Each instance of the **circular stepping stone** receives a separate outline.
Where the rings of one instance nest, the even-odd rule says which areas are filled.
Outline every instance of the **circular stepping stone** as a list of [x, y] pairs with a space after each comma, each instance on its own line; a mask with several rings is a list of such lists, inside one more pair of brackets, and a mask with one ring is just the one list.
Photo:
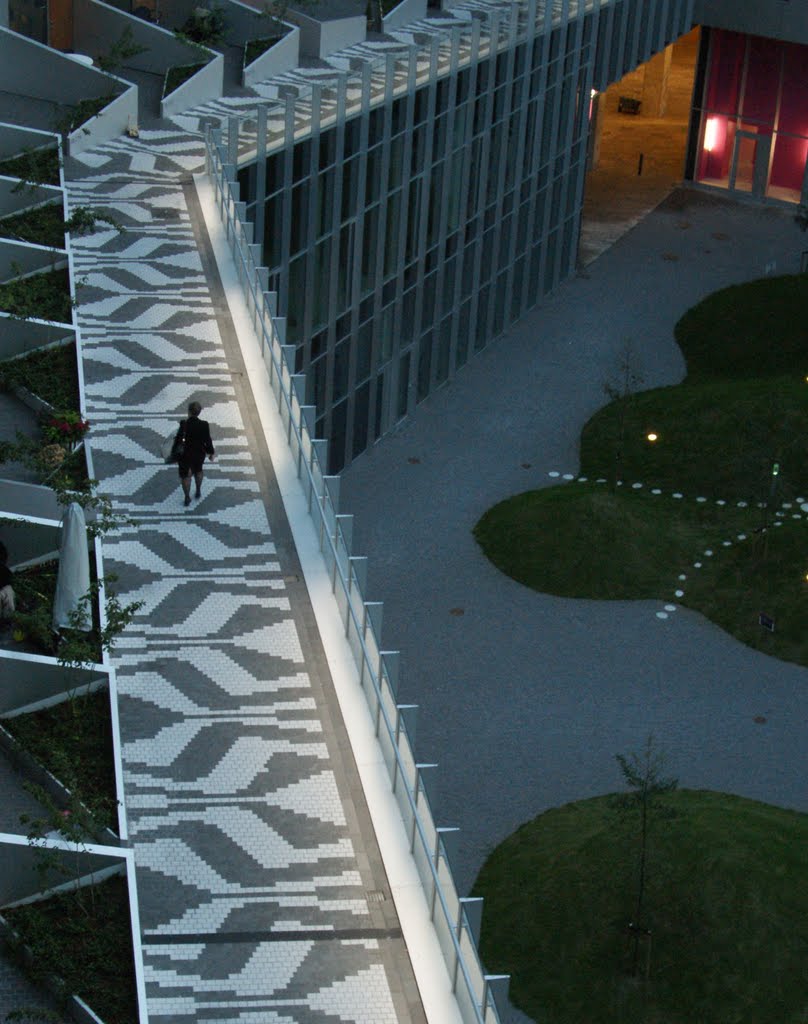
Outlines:
[[667, 612], [663, 611], [658, 611], [655, 616], [659, 619], [666, 619], [669, 617], [668, 616]]

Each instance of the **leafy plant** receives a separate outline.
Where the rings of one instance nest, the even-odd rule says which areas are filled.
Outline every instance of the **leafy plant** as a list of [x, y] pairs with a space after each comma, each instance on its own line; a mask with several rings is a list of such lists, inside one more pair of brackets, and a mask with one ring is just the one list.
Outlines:
[[34, 318], [68, 324], [72, 321], [71, 311], [74, 303], [71, 295], [69, 273], [67, 268], [44, 271], [25, 277], [20, 276], [18, 267], [14, 270], [19, 275], [12, 280], [0, 285], [0, 308], [20, 319]]
[[81, 414], [72, 410], [64, 410], [43, 418], [41, 426], [43, 438], [51, 444], [66, 444], [70, 449], [85, 436], [90, 426], [89, 421], [82, 418]]
[[[123, 605], [111, 585], [118, 579], [113, 573], [92, 580], [89, 588], [69, 617], [70, 625], [61, 631], [57, 654], [59, 664], [67, 668], [87, 667], [99, 661], [101, 652], [112, 653], [120, 635], [143, 605], [142, 600]], [[96, 613], [102, 593], [104, 599], [105, 621], [102, 625]], [[85, 631], [85, 623], [92, 620], [94, 625], [93, 631]]]
[[112, 735], [108, 691], [100, 690], [92, 693], [74, 692], [68, 700], [43, 710], [13, 717], [4, 722], [4, 726], [26, 750], [71, 792], [71, 800], [67, 808], [57, 806], [41, 788], [26, 782], [26, 787], [45, 809], [46, 819], [26, 817], [22, 824], [29, 826], [29, 831], [44, 835], [57, 830], [66, 839], [76, 841], [88, 835], [95, 836], [104, 827], [117, 828]]
[[209, 8], [201, 7], [196, 7], [178, 32], [180, 36], [196, 44], [208, 47], [217, 45], [222, 41], [226, 33], [228, 25], [224, 9], [217, 4]]
[[129, 1024], [138, 1019], [126, 878], [115, 877], [90, 888], [90, 902], [80, 889], [59, 893], [46, 900], [5, 910], [4, 915], [19, 934], [19, 945], [28, 945], [36, 955], [29, 972], [36, 982], [54, 974], [65, 982], [65, 994], [76, 992], [108, 1024]]
[[277, 42], [279, 36], [269, 36], [251, 40], [245, 45], [245, 51], [244, 64], [246, 66], [252, 63]]
[[642, 752], [625, 755], [615, 755], [625, 782], [631, 792], [616, 799], [618, 809], [636, 812], [639, 817], [639, 832], [637, 840], [637, 885], [633, 918], [629, 925], [633, 947], [631, 968], [632, 974], [637, 972], [640, 936], [650, 935], [645, 926], [645, 900], [648, 864], [649, 838], [652, 824], [657, 817], [666, 810], [660, 799], [677, 788], [677, 779], [662, 776], [665, 760], [664, 755], [655, 745], [653, 734], [649, 734]]
[[0, 219], [0, 236], [59, 249], [63, 249], [65, 242], [64, 236], [65, 226], [61, 202], [52, 202]]
[[624, 452], [626, 440], [626, 426], [632, 397], [641, 386], [644, 380], [643, 376], [639, 370], [638, 361], [633, 344], [630, 340], [625, 343], [619, 356], [615, 377], [604, 382], [603, 390], [612, 402], [616, 402], [619, 415], [614, 455], [613, 474], [613, 486], [622, 478]]
[[72, 105], [61, 106], [54, 119], [54, 130], [63, 136], [67, 136], [97, 115], [114, 99], [115, 93], [110, 93], [102, 96], [85, 98]]
[[202, 68], [206, 66], [206, 62], [202, 62], [193, 64], [174, 66], [168, 69], [163, 92], [164, 97], [169, 95], [177, 89]]
[[97, 57], [96, 62], [102, 71], [109, 73], [116, 73], [128, 60], [149, 51], [147, 47], [134, 42], [132, 27], [127, 25], [119, 37], [110, 47], [108, 52]]
[[27, 355], [0, 363], [0, 383], [7, 389], [23, 387], [55, 408], [79, 412], [78, 365], [75, 345], [71, 343], [37, 350]]
[[78, 206], [73, 209], [71, 216], [64, 223], [64, 229], [72, 234], [81, 236], [94, 233], [97, 229], [99, 221], [108, 224], [116, 229], [120, 233], [126, 230], [121, 223], [112, 215], [84, 206]]
[[60, 166], [58, 148], [52, 147], [24, 150], [20, 155], [0, 161], [0, 175], [20, 178], [19, 184], [14, 188], [15, 192], [34, 185], [60, 185]]

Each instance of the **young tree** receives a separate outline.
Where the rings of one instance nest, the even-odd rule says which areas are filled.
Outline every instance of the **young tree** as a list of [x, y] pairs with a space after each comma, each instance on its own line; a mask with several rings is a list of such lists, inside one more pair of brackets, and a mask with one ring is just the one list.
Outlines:
[[614, 487], [622, 477], [627, 423], [633, 395], [639, 390], [644, 382], [644, 377], [640, 371], [639, 360], [633, 342], [629, 338], [624, 344], [618, 357], [614, 375], [604, 382], [603, 389], [605, 393], [612, 402], [617, 402], [617, 435], [615, 441], [613, 479], [612, 483]]
[[615, 755], [625, 782], [631, 791], [620, 798], [619, 806], [623, 809], [635, 812], [639, 817], [637, 886], [633, 919], [631, 925], [633, 938], [632, 973], [636, 973], [640, 935], [646, 930], [644, 926], [644, 902], [648, 873], [649, 834], [652, 822], [662, 809], [661, 798], [676, 789], [679, 780], [662, 775], [665, 762], [664, 752], [658, 750], [652, 732], [647, 738], [644, 747], [640, 753], [633, 752], [628, 755]]

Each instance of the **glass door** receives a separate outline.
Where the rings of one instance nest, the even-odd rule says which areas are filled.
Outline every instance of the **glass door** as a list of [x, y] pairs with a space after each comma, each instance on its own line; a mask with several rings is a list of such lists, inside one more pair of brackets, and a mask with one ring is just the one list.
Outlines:
[[730, 172], [729, 190], [752, 193], [753, 189], [758, 136], [750, 132], [739, 130], [735, 135], [733, 155]]
[[765, 193], [768, 179], [769, 163], [771, 148], [771, 136], [739, 129], [735, 134], [728, 189], [751, 194], [756, 198], [762, 198]]

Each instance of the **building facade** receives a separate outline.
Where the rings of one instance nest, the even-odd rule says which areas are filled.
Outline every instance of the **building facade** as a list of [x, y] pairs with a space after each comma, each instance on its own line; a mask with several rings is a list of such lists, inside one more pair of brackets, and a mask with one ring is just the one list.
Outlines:
[[703, 22], [701, 48], [696, 81], [686, 176], [701, 185], [747, 195], [755, 200], [798, 203], [808, 201], [808, 6], [782, 0], [763, 0], [753, 5], [741, 2], [731, 8], [720, 0], [714, 0], [697, 11]]
[[404, 417], [488, 343], [575, 270], [587, 153], [591, 96], [686, 32], [692, 24], [692, 0], [620, 0], [492, 3], [479, 0], [412, 24], [376, 45], [366, 43], [344, 52], [344, 73], [299, 73], [280, 85], [286, 106], [284, 130], [259, 135], [257, 150], [266, 160], [251, 159], [239, 170], [242, 189], [286, 327], [286, 343], [295, 346], [297, 371], [307, 374], [308, 399], [317, 409], [317, 434], [330, 440], [330, 471], [338, 471]]

